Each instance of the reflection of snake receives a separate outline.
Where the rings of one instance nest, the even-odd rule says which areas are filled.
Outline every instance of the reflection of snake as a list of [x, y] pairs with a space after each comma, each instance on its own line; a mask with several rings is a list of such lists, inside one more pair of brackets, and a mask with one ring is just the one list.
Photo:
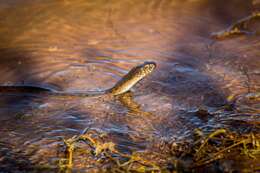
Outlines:
[[48, 89], [40, 87], [30, 86], [0, 86], [0, 93], [40, 93], [38, 94], [44, 93], [52, 95], [67, 96], [84, 96], [88, 97], [89, 96], [110, 95], [118, 95], [124, 93], [128, 91], [139, 81], [149, 74], [155, 69], [156, 65], [154, 62], [147, 62], [135, 67], [132, 69], [120, 80], [111, 88], [103, 91], [89, 92], [67, 92]]

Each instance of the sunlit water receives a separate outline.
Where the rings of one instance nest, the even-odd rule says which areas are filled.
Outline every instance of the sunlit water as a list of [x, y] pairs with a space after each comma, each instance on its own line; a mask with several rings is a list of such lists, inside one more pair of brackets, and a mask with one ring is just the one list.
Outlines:
[[[196, 128], [207, 130], [230, 125], [226, 118], [246, 119], [242, 113], [249, 110], [240, 108], [241, 116], [233, 117], [228, 112], [217, 114], [227, 102], [228, 97], [234, 95], [242, 95], [248, 92], [259, 92], [259, 85], [260, 49], [259, 35], [237, 37], [221, 41], [215, 41], [210, 38], [211, 33], [225, 28], [233, 21], [250, 14], [253, 7], [248, 2], [240, 3], [240, 7], [233, 12], [232, 4], [225, 1], [188, 1], [152, 0], [140, 2], [136, 1], [110, 1], [62, 0], [58, 1], [48, 0], [7, 1], [0, 1], [0, 85], [34, 85], [58, 90], [71, 91], [103, 90], [111, 87], [125, 74], [133, 67], [146, 61], [156, 61], [157, 69], [149, 76], [132, 89], [133, 98], [140, 108], [135, 111], [118, 99], [90, 98], [58, 98], [54, 96], [20, 95], [1, 95], [0, 102], [0, 147], [1, 158], [9, 155], [9, 159], [1, 159], [2, 169], [15, 165], [24, 165], [15, 162], [13, 158], [23, 158], [31, 164], [49, 164], [56, 165], [59, 158], [58, 150], [63, 138], [68, 138], [81, 133], [86, 128], [92, 128], [110, 135], [114, 142], [125, 151], [142, 150], [158, 139], [176, 140], [187, 137]], [[208, 109], [213, 114], [206, 117], [196, 116], [196, 110], [200, 108]], [[245, 120], [259, 122], [259, 114]], [[252, 103], [251, 107], [259, 110], [259, 105]], [[243, 100], [239, 103], [249, 103]]]

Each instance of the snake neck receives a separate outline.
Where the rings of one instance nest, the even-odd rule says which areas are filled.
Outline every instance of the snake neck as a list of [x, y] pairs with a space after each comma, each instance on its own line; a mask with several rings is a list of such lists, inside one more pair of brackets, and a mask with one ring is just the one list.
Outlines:
[[144, 62], [144, 63], [133, 68], [124, 76], [123, 75], [122, 79], [117, 82], [114, 87], [109, 90], [110, 93], [114, 95], [117, 95], [122, 94], [128, 91], [137, 83], [148, 75], [155, 69], [156, 65], [156, 63], [154, 62]]
[[134, 69], [132, 70], [124, 76], [110, 89], [105, 92], [112, 94], [113, 95], [119, 95], [124, 93], [130, 90], [135, 84], [146, 76], [146, 74], [138, 74], [134, 71], [136, 70]]

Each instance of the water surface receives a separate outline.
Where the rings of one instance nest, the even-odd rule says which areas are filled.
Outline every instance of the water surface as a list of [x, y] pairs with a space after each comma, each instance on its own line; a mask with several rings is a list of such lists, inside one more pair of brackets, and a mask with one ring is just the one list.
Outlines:
[[[206, 130], [231, 126], [226, 119], [235, 119], [247, 121], [259, 122], [259, 105], [246, 99], [244, 94], [260, 92], [259, 32], [250, 36], [243, 36], [217, 41], [210, 38], [210, 34], [228, 27], [233, 22], [251, 13], [257, 6], [248, 1], [233, 1], [215, 0], [211, 1], [197, 0], [177, 1], [179, 0], [119, 1], [100, 0], [96, 1], [76, 0], [72, 1], [68, 0], [55, 1], [51, 0], [14, 0], [6, 1], [0, 0], [0, 85], [30, 85], [65, 91], [75, 91], [102, 90], [110, 88], [125, 74], [133, 67], [147, 61], [153, 61], [157, 63], [157, 70], [132, 89], [133, 100], [129, 104], [119, 99], [85, 98], [63, 98], [52, 96], [47, 96], [12, 94], [7, 95], [1, 94], [0, 103], [0, 133], [1, 137], [0, 142], [1, 169], [7, 170], [11, 167], [18, 170], [26, 170], [27, 163], [39, 165], [49, 164], [55, 166], [60, 158], [59, 149], [62, 144], [62, 138], [68, 138], [81, 133], [86, 127], [108, 134], [123, 152], [143, 151], [156, 140], [165, 139], [170, 141], [184, 138], [190, 135], [196, 127]], [[231, 117], [231, 113], [226, 112], [205, 117], [196, 115], [196, 110], [203, 108], [213, 112], [221, 110], [228, 102], [228, 96], [241, 96], [237, 105], [240, 116]], [[241, 131], [257, 131], [259, 126], [242, 128]], [[256, 111], [245, 118], [242, 113], [248, 113], [252, 109]], [[252, 25], [251, 30], [260, 31], [258, 25]]]

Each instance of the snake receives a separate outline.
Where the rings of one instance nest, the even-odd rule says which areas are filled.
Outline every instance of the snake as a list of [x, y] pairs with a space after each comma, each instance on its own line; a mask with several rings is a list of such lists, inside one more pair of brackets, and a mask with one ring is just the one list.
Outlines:
[[114, 96], [122, 94], [127, 92], [128, 91], [141, 80], [150, 74], [156, 67], [156, 63], [151, 61], [147, 61], [142, 64], [134, 67], [125, 75], [111, 88], [105, 90], [97, 91], [74, 92], [59, 91], [57, 90], [42, 87], [38, 86], [22, 85], [8, 85], [4, 86], [4, 85], [0, 86], [0, 94], [7, 93], [20, 93], [45, 94], [59, 96], [74, 96], [87, 97], [96, 96], [109, 95]]

